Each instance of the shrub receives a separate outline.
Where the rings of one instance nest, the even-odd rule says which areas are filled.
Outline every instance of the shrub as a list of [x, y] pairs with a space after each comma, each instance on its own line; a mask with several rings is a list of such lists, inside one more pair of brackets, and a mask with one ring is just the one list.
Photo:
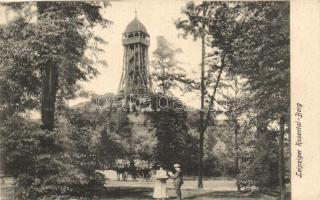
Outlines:
[[242, 161], [239, 175], [238, 180], [242, 188], [249, 189], [256, 186], [259, 190], [263, 190], [265, 188], [269, 188], [277, 186], [278, 182], [277, 177], [278, 179], [278, 164], [277, 155], [278, 147], [276, 141], [276, 136], [273, 132], [266, 131], [257, 138], [255, 142], [255, 147], [248, 157]]
[[[87, 155], [90, 155], [89, 149], [94, 149], [90, 141], [82, 141], [82, 147], [88, 146], [79, 151], [79, 146], [81, 137], [74, 137], [70, 139], [71, 134], [62, 127], [51, 132], [40, 129], [38, 124], [19, 118], [15, 118], [2, 123], [0, 131], [2, 144], [4, 148], [5, 162], [4, 169], [6, 173], [13, 175], [16, 179], [14, 186], [13, 193], [14, 198], [22, 200], [39, 199], [62, 199], [70, 196], [89, 197], [103, 189], [105, 181], [103, 175], [95, 173], [96, 163], [87, 159]], [[82, 132], [77, 134], [89, 135], [89, 132]]]

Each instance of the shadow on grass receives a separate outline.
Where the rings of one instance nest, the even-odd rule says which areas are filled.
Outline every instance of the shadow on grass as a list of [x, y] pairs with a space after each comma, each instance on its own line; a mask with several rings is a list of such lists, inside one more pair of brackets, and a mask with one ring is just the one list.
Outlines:
[[[264, 200], [266, 196], [263, 195], [258, 193], [250, 194], [244, 194], [239, 192], [233, 191], [212, 191], [190, 190], [183, 190], [182, 192], [185, 200], [189, 199], [189, 200], [202, 198], [200, 199], [224, 199], [228, 200], [230, 199], [255, 200], [259, 199]], [[103, 197], [109, 199], [124, 199], [128, 200], [139, 199], [153, 199], [152, 194], [154, 189], [150, 188], [143, 188], [117, 187], [111, 187], [113, 188], [109, 188], [104, 192]], [[169, 193], [173, 194], [174, 192], [171, 188]], [[175, 197], [171, 197], [167, 199], [176, 199]]]
[[234, 191], [204, 191], [201, 193], [195, 194], [187, 196], [183, 199], [191, 199], [204, 198], [208, 198], [212, 199], [217, 198], [222, 198], [231, 199], [229, 198], [235, 199], [239, 198], [240, 199], [256, 199], [260, 197], [261, 196], [257, 194], [253, 195], [245, 195], [242, 193]]
[[109, 199], [109, 198], [128, 199], [152, 199], [152, 195], [153, 189], [151, 188], [140, 188], [138, 187], [134, 188], [130, 187], [126, 188], [127, 187], [111, 187], [113, 188], [108, 188], [104, 193], [105, 196]]
[[[187, 195], [186, 195], [184, 199], [196, 199], [200, 198], [207, 199], [224, 199], [228, 200], [230, 199], [255, 200], [274, 199], [278, 199], [278, 197], [276, 197], [280, 194], [274, 193], [270, 194], [260, 193], [243, 193], [235, 191], [204, 191], [201, 193], [199, 192], [195, 194]], [[291, 200], [291, 193], [287, 191], [285, 200]]]

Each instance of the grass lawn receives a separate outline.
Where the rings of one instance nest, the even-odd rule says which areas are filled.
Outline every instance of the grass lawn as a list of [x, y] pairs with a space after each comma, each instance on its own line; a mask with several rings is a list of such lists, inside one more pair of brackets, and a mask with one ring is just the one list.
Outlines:
[[[232, 191], [210, 191], [188, 190], [182, 190], [183, 195], [184, 199], [207, 200], [265, 200], [275, 200], [278, 198], [259, 194], [260, 195], [254, 195], [250, 196], [236, 192]], [[147, 200], [153, 199], [152, 194], [153, 190], [150, 188], [124, 188], [109, 188], [103, 195], [98, 198], [100, 200], [113, 200], [111, 199], [117, 200], [121, 199], [122, 200]], [[7, 195], [8, 195], [7, 189], [3, 189], [5, 190], [1, 190], [1, 195], [0, 200], [10, 200]], [[169, 189], [169, 199], [175, 199], [174, 189]], [[73, 198], [71, 199], [75, 200], [78, 198]]]
[[[235, 190], [233, 186], [231, 188], [232, 182], [228, 181], [218, 180], [220, 181], [204, 181], [204, 185], [210, 189], [199, 190], [195, 189], [196, 181], [187, 181], [182, 188], [183, 199], [207, 200], [277, 200], [277, 197], [263, 194], [256, 194], [240, 193]], [[107, 183], [108, 186], [104, 192], [98, 197], [93, 199], [102, 200], [120, 200], [118, 199], [125, 200], [148, 200], [152, 199], [153, 189], [153, 182], [123, 182], [114, 181]], [[0, 200], [11, 200], [8, 196], [11, 183], [4, 184], [6, 185], [1, 184]], [[172, 184], [168, 184], [168, 192], [170, 199], [175, 199], [175, 192], [172, 186]], [[70, 200], [78, 200], [78, 198], [70, 198]]]
[[[266, 200], [275, 200], [278, 198], [267, 196], [268, 195], [257, 194], [249, 196], [248, 194], [242, 194], [238, 192], [234, 191], [210, 191], [191, 189], [182, 190], [183, 199], [192, 199], [199, 200], [197, 199], [210, 200]], [[152, 199], [152, 195], [153, 189], [151, 188], [143, 188], [121, 187], [117, 188], [113, 187], [108, 189], [108, 190], [105, 194], [106, 198], [101, 198], [101, 200], [110, 199], [136, 200], [141, 199], [141, 200]], [[175, 199], [175, 194], [174, 190], [170, 188], [168, 192], [170, 199]]]

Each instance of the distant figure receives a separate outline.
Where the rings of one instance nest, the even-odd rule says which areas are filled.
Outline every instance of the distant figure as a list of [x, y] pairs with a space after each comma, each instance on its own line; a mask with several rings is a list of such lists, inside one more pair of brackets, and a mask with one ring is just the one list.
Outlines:
[[136, 168], [134, 163], [135, 162], [131, 160], [130, 163], [129, 167], [129, 171], [131, 175], [133, 181], [136, 181], [136, 177], [137, 179], [136, 174]]
[[178, 164], [174, 164], [175, 173], [170, 172], [168, 173], [170, 178], [172, 178], [174, 181], [173, 182], [175, 189], [177, 197], [177, 200], [182, 200], [181, 189], [181, 187], [183, 183], [183, 174], [181, 168], [182, 167]]
[[153, 197], [157, 199], [161, 199], [162, 200], [168, 198], [167, 193], [167, 186], [166, 182], [169, 177], [167, 176], [167, 172], [164, 170], [162, 166], [160, 166], [160, 169], [156, 171], [156, 175], [155, 176], [156, 180], [154, 190]]

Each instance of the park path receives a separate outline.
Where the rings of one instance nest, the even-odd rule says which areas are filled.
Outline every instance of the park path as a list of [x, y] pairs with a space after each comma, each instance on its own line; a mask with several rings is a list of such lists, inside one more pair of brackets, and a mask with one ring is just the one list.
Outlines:
[[[259, 194], [253, 195], [243, 194], [236, 191], [235, 181], [231, 180], [208, 180], [204, 181], [204, 190], [197, 190], [197, 181], [193, 180], [186, 180], [182, 188], [183, 196], [185, 200], [189, 199], [190, 200], [276, 200], [276, 197], [272, 197], [265, 195]], [[141, 182], [125, 181], [107, 181], [106, 186], [107, 186], [106, 191], [103, 195], [96, 199], [103, 200], [149, 200], [153, 199], [152, 196], [154, 184], [153, 182], [139, 181]], [[4, 184], [0, 184], [0, 200], [12, 200], [8, 196], [8, 191], [11, 187], [12, 181], [11, 179]], [[175, 199], [175, 190], [174, 192], [172, 181], [168, 181], [168, 193], [171, 200]], [[78, 198], [70, 198], [73, 200], [78, 200]]]
[[[271, 197], [266, 195], [258, 194], [253, 195], [243, 194], [236, 191], [210, 191], [206, 190], [186, 189], [182, 190], [183, 199], [185, 200], [189, 199], [190, 200], [276, 200], [276, 197]], [[103, 197], [98, 200], [145, 200], [149, 199], [150, 200], [154, 198], [152, 196], [153, 192], [153, 188], [147, 187], [149, 188], [133, 187], [110, 187], [104, 197]], [[175, 193], [174, 189], [170, 188], [168, 190], [168, 196], [169, 196], [168, 200], [176, 199], [175, 197]]]
[[[204, 186], [203, 190], [208, 191], [236, 191], [237, 189], [235, 180], [206, 180], [208, 181], [204, 181]], [[141, 181], [137, 182], [131, 181], [107, 181], [106, 184], [107, 187], [128, 187], [128, 188], [132, 187], [153, 188], [154, 186], [154, 182]], [[182, 189], [187, 189], [189, 190], [193, 189], [197, 189], [197, 181], [191, 180], [185, 180], [183, 186], [182, 184]], [[172, 180], [168, 180], [167, 185], [168, 188], [174, 188], [173, 185]]]
[[[182, 193], [185, 200], [189, 199], [200, 200], [276, 200], [276, 197], [273, 197], [261, 194], [254, 194], [254, 195], [239, 193], [237, 190], [236, 185], [234, 180], [208, 180], [204, 181], [204, 187], [201, 191], [197, 189], [197, 181], [193, 180], [185, 180], [182, 189]], [[138, 199], [142, 200], [153, 199], [152, 196], [153, 192], [154, 182], [150, 182], [142, 181], [138, 182], [130, 181], [107, 181], [107, 185], [108, 191], [106, 195], [108, 197], [100, 200], [105, 200], [109, 199], [116, 200], [138, 200]], [[173, 187], [172, 181], [169, 180], [167, 186], [169, 188], [168, 191], [169, 199], [175, 199], [175, 191]]]

